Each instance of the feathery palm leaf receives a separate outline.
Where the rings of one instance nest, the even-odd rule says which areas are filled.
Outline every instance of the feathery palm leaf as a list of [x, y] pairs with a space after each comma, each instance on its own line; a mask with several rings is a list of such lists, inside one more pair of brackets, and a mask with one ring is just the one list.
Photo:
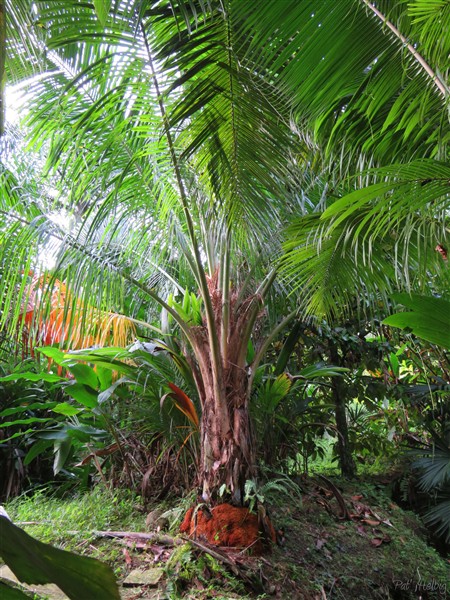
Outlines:
[[[374, 13], [372, 4], [363, 0], [343, 0], [339, 2], [292, 1], [283, 3], [283, 10], [275, 3], [260, 3], [257, 7], [250, 0], [236, 3], [240, 24], [241, 39], [250, 40], [245, 59], [264, 77], [276, 78], [277, 89], [282, 90], [296, 121], [300, 125], [306, 121], [312, 123], [318, 138], [327, 144], [328, 149], [337, 159], [343, 145], [347, 148], [357, 145], [362, 152], [373, 153], [377, 160], [384, 163], [408, 157], [439, 155], [441, 142], [448, 142], [447, 113], [442, 110], [448, 89], [445, 79], [448, 75], [448, 54], [445, 49], [449, 20], [448, 9], [444, 6], [428, 16], [427, 26], [417, 18], [411, 19], [408, 12], [418, 7], [415, 2], [401, 3], [381, 2], [381, 16]], [[413, 44], [419, 45], [424, 57], [413, 54], [404, 40], [405, 36]], [[387, 19], [391, 19], [400, 37], [386, 25]], [[432, 61], [431, 74], [422, 66], [427, 60]]]
[[297, 285], [307, 292], [305, 301], [309, 311], [316, 312], [335, 313], [339, 298], [348, 303], [358, 290], [366, 288], [377, 294], [387, 290], [396, 282], [407, 287], [426, 288], [429, 284], [430, 273], [438, 274], [446, 266], [436, 248], [437, 243], [446, 247], [448, 242], [447, 215], [449, 192], [450, 169], [448, 164], [430, 160], [421, 160], [406, 164], [371, 170], [367, 173], [372, 183], [349, 193], [332, 203], [323, 213], [294, 220], [287, 231], [282, 269], [288, 278], [295, 278]]

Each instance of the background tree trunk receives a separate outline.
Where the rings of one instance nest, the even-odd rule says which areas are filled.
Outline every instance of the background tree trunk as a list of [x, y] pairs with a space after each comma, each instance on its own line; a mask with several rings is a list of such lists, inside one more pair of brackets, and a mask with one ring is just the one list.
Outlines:
[[[342, 377], [334, 377], [332, 380], [332, 396], [335, 408], [335, 414], [336, 426], [338, 434], [338, 440], [337, 444], [340, 468], [343, 476], [352, 478], [356, 475], [356, 468], [349, 441], [348, 428], [346, 410], [346, 391], [345, 382]], [[330, 343], [330, 358], [332, 363], [337, 366], [341, 366], [341, 361], [336, 346]]]

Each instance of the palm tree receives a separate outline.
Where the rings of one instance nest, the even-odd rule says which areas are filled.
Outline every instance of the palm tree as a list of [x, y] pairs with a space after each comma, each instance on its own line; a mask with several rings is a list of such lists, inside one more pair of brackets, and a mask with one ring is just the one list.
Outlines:
[[[215, 499], [224, 483], [237, 504], [243, 502], [245, 481], [255, 476], [255, 453], [248, 410], [253, 374], [269, 343], [293, 315], [280, 319], [248, 365], [247, 350], [260, 322], [275, 279], [281, 229], [289, 222], [284, 273], [302, 287], [301, 306], [314, 315], [333, 311], [334, 304], [361, 289], [387, 289], [395, 277], [396, 257], [406, 269], [430, 247], [428, 233], [446, 235], [444, 203], [448, 192], [448, 167], [440, 162], [448, 135], [445, 28], [450, 18], [444, 2], [433, 4], [433, 10], [422, 0], [398, 6], [385, 18], [387, 2], [377, 3], [377, 10], [368, 0], [256, 2], [252, 0], [98, 1], [92, 3], [58, 0], [33, 2], [6, 2], [16, 27], [10, 34], [16, 48], [5, 65], [10, 78], [35, 75], [27, 84], [30, 106], [26, 124], [29, 142], [48, 156], [43, 172], [51, 175], [54, 187], [53, 202], [73, 216], [70, 229], [48, 219], [49, 204], [33, 195], [10, 158], [3, 163], [0, 231], [3, 305], [1, 324], [14, 331], [20, 321], [11, 294], [27, 290], [21, 273], [28, 272], [49, 236], [60, 239], [55, 272], [76, 297], [91, 300], [101, 309], [122, 310], [151, 324], [157, 305], [177, 323], [185, 339], [185, 354], [192, 367], [201, 403], [201, 487], [205, 500]], [[180, 288], [198, 290], [202, 310], [198, 320], [177, 310], [168, 300], [169, 293]], [[412, 226], [421, 223], [420, 235], [411, 241]], [[386, 231], [396, 235], [386, 248]], [[24, 202], [26, 192], [34, 202]], [[360, 175], [369, 166], [377, 169]]]

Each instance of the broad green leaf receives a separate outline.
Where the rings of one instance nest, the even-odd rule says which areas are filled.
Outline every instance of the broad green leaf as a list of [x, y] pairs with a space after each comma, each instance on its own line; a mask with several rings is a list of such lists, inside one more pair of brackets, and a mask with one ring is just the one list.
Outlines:
[[56, 476], [59, 473], [63, 467], [67, 459], [71, 449], [72, 445], [72, 439], [66, 439], [55, 443], [55, 454], [53, 466], [53, 471]]
[[112, 372], [111, 370], [97, 364], [97, 368], [96, 372], [97, 376], [100, 386], [100, 390], [105, 390], [112, 385]]
[[94, 370], [90, 367], [88, 365], [76, 363], [69, 363], [65, 361], [65, 365], [68, 370], [73, 374], [78, 383], [85, 384], [89, 386], [94, 389], [97, 389], [98, 385], [98, 378]]
[[37, 351], [51, 359], [57, 364], [60, 365], [63, 361], [65, 356], [64, 352], [58, 349], [58, 348], [49, 347], [46, 347], [42, 348], [36, 348]]
[[446, 348], [450, 348], [450, 330], [448, 327], [445, 329], [441, 321], [437, 320], [431, 315], [425, 315], [421, 313], [413, 312], [404, 312], [390, 316], [383, 320], [383, 324], [402, 329], [409, 329], [417, 336], [429, 342]]
[[14, 421], [12, 421], [4, 422], [0, 424], [0, 428], [8, 427], [13, 426], [25, 424], [38, 423], [43, 423], [52, 420], [52, 419], [47, 418], [43, 418], [31, 417], [27, 419], [18, 419]]
[[106, 25], [108, 15], [111, 8], [112, 0], [93, 0], [94, 6], [98, 19], [102, 26]]
[[70, 396], [88, 408], [95, 408], [98, 404], [97, 393], [88, 387], [80, 383], [73, 383], [64, 387], [64, 391]]
[[389, 361], [393, 371], [395, 377], [399, 377], [399, 361], [395, 353], [390, 353], [389, 357]]
[[4, 444], [10, 440], [25, 436], [29, 434], [34, 434], [35, 430], [31, 428], [28, 429], [24, 431], [20, 431], [16, 433], [5, 439], [2, 439], [2, 444]]
[[55, 374], [47, 373], [41, 373], [25, 372], [23, 373], [13, 373], [9, 375], [0, 378], [0, 381], [11, 381], [26, 380], [35, 382], [36, 381], [44, 381], [52, 383], [56, 382], [63, 381], [63, 378]]
[[81, 409], [79, 409], [68, 403], [64, 402], [56, 405], [52, 410], [57, 413], [60, 414], [67, 416], [72, 416], [76, 415], [81, 412]]
[[[102, 366], [104, 368], [130, 375], [134, 374], [136, 370], [135, 367], [126, 364], [112, 357], [117, 356], [117, 353], [99, 353], [98, 350], [94, 353], [90, 354], [86, 353], [76, 354], [76, 359], [82, 361], [89, 362], [93, 364]], [[67, 355], [66, 353], [65, 358], [72, 358], [75, 356]], [[127, 357], [129, 360], [129, 354], [127, 351]]]
[[402, 329], [410, 329], [417, 336], [432, 343], [446, 348], [450, 348], [450, 303], [447, 299], [416, 295], [418, 294], [414, 294], [410, 295], [402, 293], [393, 295], [394, 300], [413, 310], [394, 314], [383, 320], [384, 324]]
[[23, 592], [16, 588], [11, 587], [1, 581], [0, 582], [0, 597], [4, 600], [30, 600], [30, 596], [24, 594]]
[[6, 409], [0, 412], [0, 417], [8, 416], [13, 414], [17, 414], [36, 409], [41, 410], [52, 410], [57, 403], [55, 402], [34, 402], [30, 404], [26, 404], [12, 408]]
[[41, 439], [34, 444], [30, 449], [24, 459], [24, 465], [30, 464], [35, 458], [53, 445], [53, 442], [50, 440], [45, 440]]
[[32, 584], [41, 584], [54, 583], [72, 600], [84, 600], [91, 598], [97, 600], [121, 600], [114, 575], [110, 567], [96, 559], [80, 556], [70, 552], [64, 551], [38, 541], [16, 526], [4, 517], [0, 516], [0, 556], [21, 582]]
[[100, 438], [104, 438], [108, 433], [104, 430], [100, 429], [86, 425], [81, 425], [68, 425], [67, 430], [70, 436], [81, 440], [82, 441], [86, 441], [87, 438], [93, 438], [91, 437]]
[[439, 320], [446, 326], [450, 327], [450, 302], [448, 299], [429, 296], [425, 296], [416, 294], [398, 293], [392, 295], [393, 299], [397, 302], [402, 304], [410, 309], [423, 314], [432, 314], [435, 319]]
[[129, 355], [128, 351], [123, 348], [112, 346], [107, 347], [91, 349], [84, 349], [71, 351], [64, 354], [64, 360], [68, 360], [72, 359], [79, 360], [90, 361], [90, 359], [96, 360], [97, 358], [102, 357], [115, 358], [128, 357]]

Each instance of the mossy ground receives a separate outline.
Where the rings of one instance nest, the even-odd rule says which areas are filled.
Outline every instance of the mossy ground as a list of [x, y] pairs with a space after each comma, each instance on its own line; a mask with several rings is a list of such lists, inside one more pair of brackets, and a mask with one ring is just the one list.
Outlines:
[[[425, 530], [416, 515], [404, 511], [391, 501], [380, 486], [359, 482], [333, 480], [351, 518], [342, 518], [342, 509], [330, 487], [322, 480], [305, 480], [300, 483], [303, 490], [301, 503], [292, 501], [288, 496], [281, 494], [270, 499], [271, 519], [280, 530], [282, 545], [273, 547], [271, 552], [264, 557], [239, 556], [238, 560], [250, 567], [261, 581], [266, 592], [255, 592], [220, 562], [187, 544], [172, 548], [163, 547], [156, 542], [140, 545], [95, 537], [93, 530], [145, 531], [145, 512], [138, 498], [127, 492], [119, 491], [112, 493], [97, 488], [90, 493], [63, 500], [43, 494], [15, 499], [6, 507], [14, 522], [33, 522], [22, 526], [34, 537], [72, 551], [93, 556], [109, 563], [120, 581], [134, 568], [164, 567], [164, 576], [157, 588], [140, 587], [123, 589], [123, 598], [196, 599], [271, 598], [309, 600], [441, 600], [450, 598], [450, 562], [427, 544]], [[182, 510], [174, 510], [170, 524], [175, 535]], [[181, 505], [182, 509], [190, 503], [187, 498]]]
[[302, 507], [293, 509], [288, 506], [278, 506], [276, 511], [278, 523], [285, 524], [285, 546], [275, 549], [271, 559], [274, 576], [281, 581], [278, 597], [285, 598], [283, 590], [291, 589], [292, 597], [306, 600], [320, 598], [350, 600], [368, 599], [419, 600], [445, 598], [450, 597], [450, 564], [426, 543], [426, 532], [416, 515], [404, 511], [373, 486], [355, 483], [346, 483], [338, 486], [350, 513], [350, 519], [341, 519], [341, 510], [336, 501], [322, 485], [315, 486], [310, 483], [305, 492]]

